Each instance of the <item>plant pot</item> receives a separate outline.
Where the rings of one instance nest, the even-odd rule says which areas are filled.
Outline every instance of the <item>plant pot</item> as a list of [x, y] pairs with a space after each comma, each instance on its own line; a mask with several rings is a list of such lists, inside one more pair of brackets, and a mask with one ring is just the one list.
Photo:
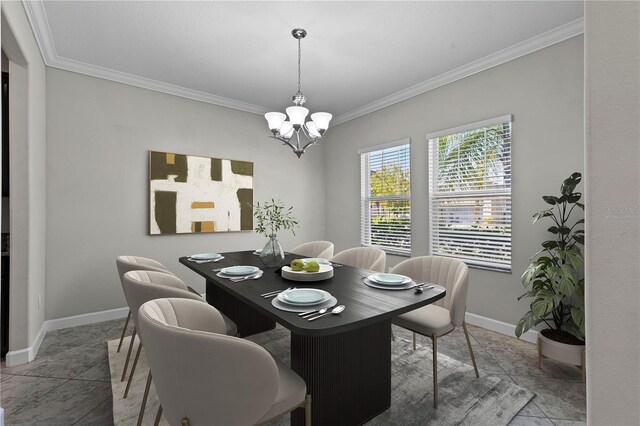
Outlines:
[[583, 382], [585, 379], [585, 344], [569, 344], [556, 341], [544, 335], [549, 334], [553, 330], [542, 330], [538, 335], [537, 345], [538, 351], [538, 368], [541, 369], [541, 361], [542, 357], [550, 358], [563, 363], [572, 365], [583, 368], [582, 369]]

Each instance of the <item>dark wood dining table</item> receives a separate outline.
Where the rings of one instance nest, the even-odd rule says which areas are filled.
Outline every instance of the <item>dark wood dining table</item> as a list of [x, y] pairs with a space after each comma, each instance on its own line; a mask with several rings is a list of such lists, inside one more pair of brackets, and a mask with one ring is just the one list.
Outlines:
[[[196, 263], [183, 256], [178, 261], [206, 279], [206, 301], [237, 323], [239, 336], [244, 337], [273, 329], [277, 323], [291, 331], [291, 368], [304, 379], [312, 399], [312, 424], [317, 425], [352, 425], [363, 424], [390, 407], [391, 399], [391, 320], [398, 315], [432, 303], [445, 296], [445, 289], [439, 286], [418, 294], [415, 290], [392, 291], [368, 287], [362, 282], [372, 271], [346, 266], [334, 267], [334, 277], [323, 281], [310, 282], [290, 281], [282, 278], [278, 268], [266, 268], [252, 251], [222, 253], [225, 259], [216, 263]], [[299, 317], [296, 313], [279, 310], [273, 306], [271, 298], [262, 298], [261, 294], [275, 290], [283, 290], [293, 286], [299, 288], [319, 288], [332, 294], [346, 309], [338, 315], [330, 315], [311, 322]], [[248, 265], [260, 267], [264, 272], [260, 279], [235, 282], [217, 276], [213, 269], [236, 265]], [[291, 425], [304, 424], [304, 412], [298, 408], [291, 416]], [[287, 253], [284, 264], [305, 256]]]

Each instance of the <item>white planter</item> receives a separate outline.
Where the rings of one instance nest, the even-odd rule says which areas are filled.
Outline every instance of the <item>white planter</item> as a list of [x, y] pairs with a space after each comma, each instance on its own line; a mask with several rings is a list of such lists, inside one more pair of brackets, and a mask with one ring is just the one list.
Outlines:
[[550, 358], [560, 362], [580, 367], [582, 367], [583, 381], [585, 378], [585, 345], [573, 345], [557, 342], [546, 337], [539, 331], [537, 343], [538, 351], [538, 368], [541, 368], [541, 361], [542, 357]]

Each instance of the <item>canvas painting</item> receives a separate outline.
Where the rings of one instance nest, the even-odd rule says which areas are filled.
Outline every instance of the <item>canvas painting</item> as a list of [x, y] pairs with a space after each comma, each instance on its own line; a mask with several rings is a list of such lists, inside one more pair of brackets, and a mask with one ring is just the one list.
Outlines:
[[162, 152], [150, 151], [149, 173], [150, 191], [150, 227], [149, 231], [150, 235], [167, 234], [202, 233], [240, 231], [249, 231], [253, 229], [253, 162], [248, 162]]

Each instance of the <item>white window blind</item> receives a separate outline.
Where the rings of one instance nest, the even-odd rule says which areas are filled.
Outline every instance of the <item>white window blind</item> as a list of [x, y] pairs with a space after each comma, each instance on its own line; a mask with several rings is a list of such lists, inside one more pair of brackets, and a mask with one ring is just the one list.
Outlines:
[[405, 255], [411, 255], [411, 200], [410, 167], [410, 146], [409, 139], [384, 145], [372, 149], [360, 152], [361, 160], [361, 246], [377, 246], [389, 253]]
[[511, 117], [510, 115], [426, 136], [429, 142], [430, 194], [430, 253], [434, 255], [458, 258], [473, 267], [511, 272]]

